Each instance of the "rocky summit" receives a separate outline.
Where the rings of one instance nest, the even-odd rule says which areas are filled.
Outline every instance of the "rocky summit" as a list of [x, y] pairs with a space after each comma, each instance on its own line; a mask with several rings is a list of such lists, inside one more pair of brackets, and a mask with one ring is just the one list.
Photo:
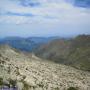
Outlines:
[[12, 87], [13, 88], [17, 87], [18, 89], [16, 90], [90, 90], [90, 72], [88, 72], [76, 69], [72, 67], [60, 64], [45, 60], [43, 60], [37, 57], [33, 54], [29, 54], [21, 52], [10, 47], [6, 45], [2, 46], [1, 44], [0, 49], [0, 88], [4, 88], [4, 87], [8, 88]]

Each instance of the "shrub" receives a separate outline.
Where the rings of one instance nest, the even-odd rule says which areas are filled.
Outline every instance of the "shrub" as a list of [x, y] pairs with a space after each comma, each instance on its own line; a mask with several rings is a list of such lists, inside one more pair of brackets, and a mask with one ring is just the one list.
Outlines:
[[4, 79], [0, 78], [0, 86], [4, 85], [3, 84], [3, 80]]
[[10, 79], [9, 81], [10, 85], [12, 85], [14, 88], [16, 85], [16, 80], [14, 80]]
[[27, 84], [25, 84], [27, 83], [23, 81], [24, 86], [23, 90], [29, 90], [30, 86]]
[[78, 88], [74, 87], [70, 87], [66, 90], [78, 90]]

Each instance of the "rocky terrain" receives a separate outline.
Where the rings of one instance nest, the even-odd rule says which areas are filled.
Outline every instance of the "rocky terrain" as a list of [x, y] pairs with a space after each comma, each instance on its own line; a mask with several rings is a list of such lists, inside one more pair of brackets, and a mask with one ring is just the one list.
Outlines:
[[37, 57], [33, 54], [31, 54], [23, 53], [10, 47], [6, 45], [2, 46], [1, 44], [0, 49], [0, 88], [5, 87], [17, 87], [18, 89], [19, 90], [90, 90], [90, 73], [84, 71], [78, 70], [69, 66], [62, 65], [60, 64], [56, 64], [56, 63], [45, 60], [43, 60]]

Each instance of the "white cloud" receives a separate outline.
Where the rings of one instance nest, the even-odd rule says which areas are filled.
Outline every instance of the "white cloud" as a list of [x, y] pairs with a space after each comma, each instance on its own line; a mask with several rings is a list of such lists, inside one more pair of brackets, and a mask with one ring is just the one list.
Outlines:
[[[40, 2], [41, 5], [37, 7], [25, 7], [20, 5], [18, 1], [20, 0], [13, 1], [9, 0], [3, 0], [1, 1], [0, 2], [0, 14], [1, 12], [0, 18], [0, 22], [13, 23], [18, 24], [27, 23], [31, 22], [29, 23], [33, 23], [37, 21], [41, 22], [39, 21], [41, 20], [46, 22], [50, 21], [56, 23], [56, 22], [63, 23], [81, 23], [85, 21], [86, 21], [86, 24], [89, 20], [90, 16], [90, 9], [87, 9], [75, 7], [68, 3], [67, 3], [63, 0], [34, 0], [34, 2], [36, 1]], [[19, 13], [27, 13], [25, 14], [33, 13], [31, 14], [35, 15], [35, 17], [19, 16], [18, 15], [14, 16], [5, 15], [6, 12], [10, 11], [8, 12]], [[30, 0], [26, 0], [28, 1]]]

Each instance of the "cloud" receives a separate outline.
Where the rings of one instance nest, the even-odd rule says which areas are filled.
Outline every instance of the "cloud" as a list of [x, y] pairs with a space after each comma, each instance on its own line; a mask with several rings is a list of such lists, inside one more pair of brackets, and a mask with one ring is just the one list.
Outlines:
[[40, 2], [39, 2], [36, 0], [18, 0], [20, 5], [21, 5], [25, 7], [36, 7], [41, 5]]
[[[79, 1], [85, 1], [83, 0], [48, 0], [0, 0], [0, 36], [8, 36], [12, 35], [24, 36], [43, 36], [47, 36], [51, 35], [53, 36], [57, 35], [60, 36], [81, 34], [86, 33], [90, 34], [90, 9], [86, 2], [80, 3], [82, 2], [76, 2]], [[84, 0], [86, 1], [88, 0]], [[85, 3], [85, 5], [83, 4]], [[89, 6], [89, 3], [88, 4]]]
[[65, 0], [68, 2], [77, 7], [90, 8], [90, 0]]
[[81, 7], [90, 8], [90, 0], [74, 0], [75, 3], [73, 3], [77, 6]]
[[[55, 22], [62, 23], [74, 23], [76, 20], [76, 24], [77, 22], [78, 24], [77, 19], [80, 20], [79, 22], [83, 21], [84, 22], [82, 19], [84, 19], [88, 22], [89, 19], [87, 18], [90, 18], [90, 9], [84, 8], [75, 7], [73, 6], [75, 2], [82, 4], [81, 2], [77, 2], [77, 0], [69, 0], [69, 3], [65, 1], [68, 1], [66, 0], [4, 0], [0, 1], [0, 22], [7, 23], [16, 23], [14, 24], [20, 23], [18, 24], [27, 23], [32, 23], [30, 22], [34, 23], [38, 21], [39, 22], [44, 21], [42, 22], [46, 22], [46, 20], [48, 24], [48, 22], [52, 22], [57, 23]], [[85, 1], [89, 2], [87, 0]]]
[[24, 13], [26, 14], [22, 13], [18, 13], [10, 12], [6, 12], [5, 15], [12, 16], [24, 16], [29, 17], [33, 17], [36, 16], [31, 13]]

